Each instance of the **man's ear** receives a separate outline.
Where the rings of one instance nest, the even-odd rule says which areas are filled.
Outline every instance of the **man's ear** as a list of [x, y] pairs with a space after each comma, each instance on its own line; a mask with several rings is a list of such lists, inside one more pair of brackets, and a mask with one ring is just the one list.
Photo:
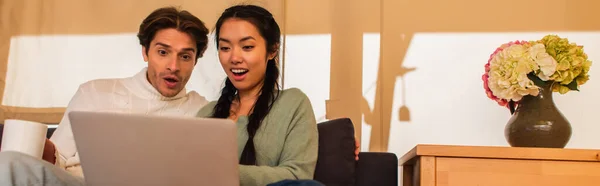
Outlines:
[[143, 58], [145, 62], [148, 62], [148, 58], [147, 51], [145, 46], [142, 46], [142, 52]]
[[198, 53], [199, 51], [198, 56], [198, 58], [195, 58], [195, 62], [194, 65], [196, 65], [198, 61], [199, 58], [202, 58], [206, 50], [208, 45], [205, 45], [204, 48], [199, 50]]
[[203, 56], [207, 49], [208, 45], [209, 44], [205, 45], [201, 50], [198, 51], [200, 52], [199, 56], [202, 57], [203, 57]]

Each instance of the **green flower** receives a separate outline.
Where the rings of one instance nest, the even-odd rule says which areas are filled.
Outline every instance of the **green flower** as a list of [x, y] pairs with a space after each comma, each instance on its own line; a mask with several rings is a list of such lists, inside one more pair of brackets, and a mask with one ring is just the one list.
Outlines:
[[586, 83], [589, 78], [588, 72], [592, 64], [583, 50], [583, 46], [579, 46], [574, 43], [569, 43], [568, 39], [559, 37], [555, 35], [548, 35], [536, 42], [544, 43], [547, 53], [557, 61], [557, 68], [555, 73], [550, 76], [550, 80], [558, 83], [553, 88], [554, 91], [564, 94], [571, 90], [578, 90], [579, 86]]

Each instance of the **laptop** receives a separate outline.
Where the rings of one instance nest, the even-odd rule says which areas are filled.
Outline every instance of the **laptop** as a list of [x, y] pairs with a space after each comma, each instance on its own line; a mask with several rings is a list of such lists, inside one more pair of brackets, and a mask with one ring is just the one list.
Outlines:
[[86, 184], [92, 186], [131, 186], [176, 185], [180, 186], [193, 185], [234, 186], [239, 185], [236, 126], [232, 121], [224, 119], [174, 117], [96, 112], [73, 111], [68, 114], [77, 147]]

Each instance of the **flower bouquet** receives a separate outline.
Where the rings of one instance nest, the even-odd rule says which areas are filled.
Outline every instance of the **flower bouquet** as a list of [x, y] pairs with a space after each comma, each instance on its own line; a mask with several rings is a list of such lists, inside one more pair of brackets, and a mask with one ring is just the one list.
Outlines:
[[[582, 47], [556, 35], [547, 35], [540, 40], [534, 41], [516, 41], [503, 44], [491, 54], [482, 77], [486, 93], [489, 98], [495, 101], [501, 106], [507, 107], [513, 115], [506, 128], [505, 135], [509, 138], [509, 134], [521, 132], [528, 130], [546, 130], [545, 134], [549, 132], [556, 122], [566, 122], [568, 128], [560, 128], [566, 133], [562, 137], [570, 138], [570, 125], [566, 119], [559, 120], [564, 117], [556, 108], [552, 99], [552, 92], [558, 92], [563, 95], [571, 91], [579, 91], [579, 87], [589, 80], [588, 72], [592, 64]], [[512, 146], [538, 146], [541, 142], [535, 142], [535, 144], [515, 144], [508, 139]], [[520, 134], [526, 135], [530, 138], [536, 138], [531, 134]], [[542, 146], [564, 146], [567, 142], [563, 145], [539, 145]], [[539, 123], [546, 123], [545, 127], [541, 127]]]

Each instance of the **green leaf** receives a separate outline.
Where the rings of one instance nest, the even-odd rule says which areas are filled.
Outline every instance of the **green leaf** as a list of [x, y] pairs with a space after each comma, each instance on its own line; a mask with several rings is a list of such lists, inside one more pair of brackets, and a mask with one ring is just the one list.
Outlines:
[[508, 105], [511, 115], [513, 115], [515, 111], [515, 102], [511, 100], [508, 102]]
[[579, 91], [578, 88], [577, 82], [574, 80], [572, 82], [567, 85], [567, 87], [571, 90]]
[[537, 76], [536, 76], [534, 72], [530, 72], [532, 73], [527, 74], [528, 78], [533, 81], [536, 86], [540, 87], [544, 87], [546, 84], [546, 82], [542, 80]]

